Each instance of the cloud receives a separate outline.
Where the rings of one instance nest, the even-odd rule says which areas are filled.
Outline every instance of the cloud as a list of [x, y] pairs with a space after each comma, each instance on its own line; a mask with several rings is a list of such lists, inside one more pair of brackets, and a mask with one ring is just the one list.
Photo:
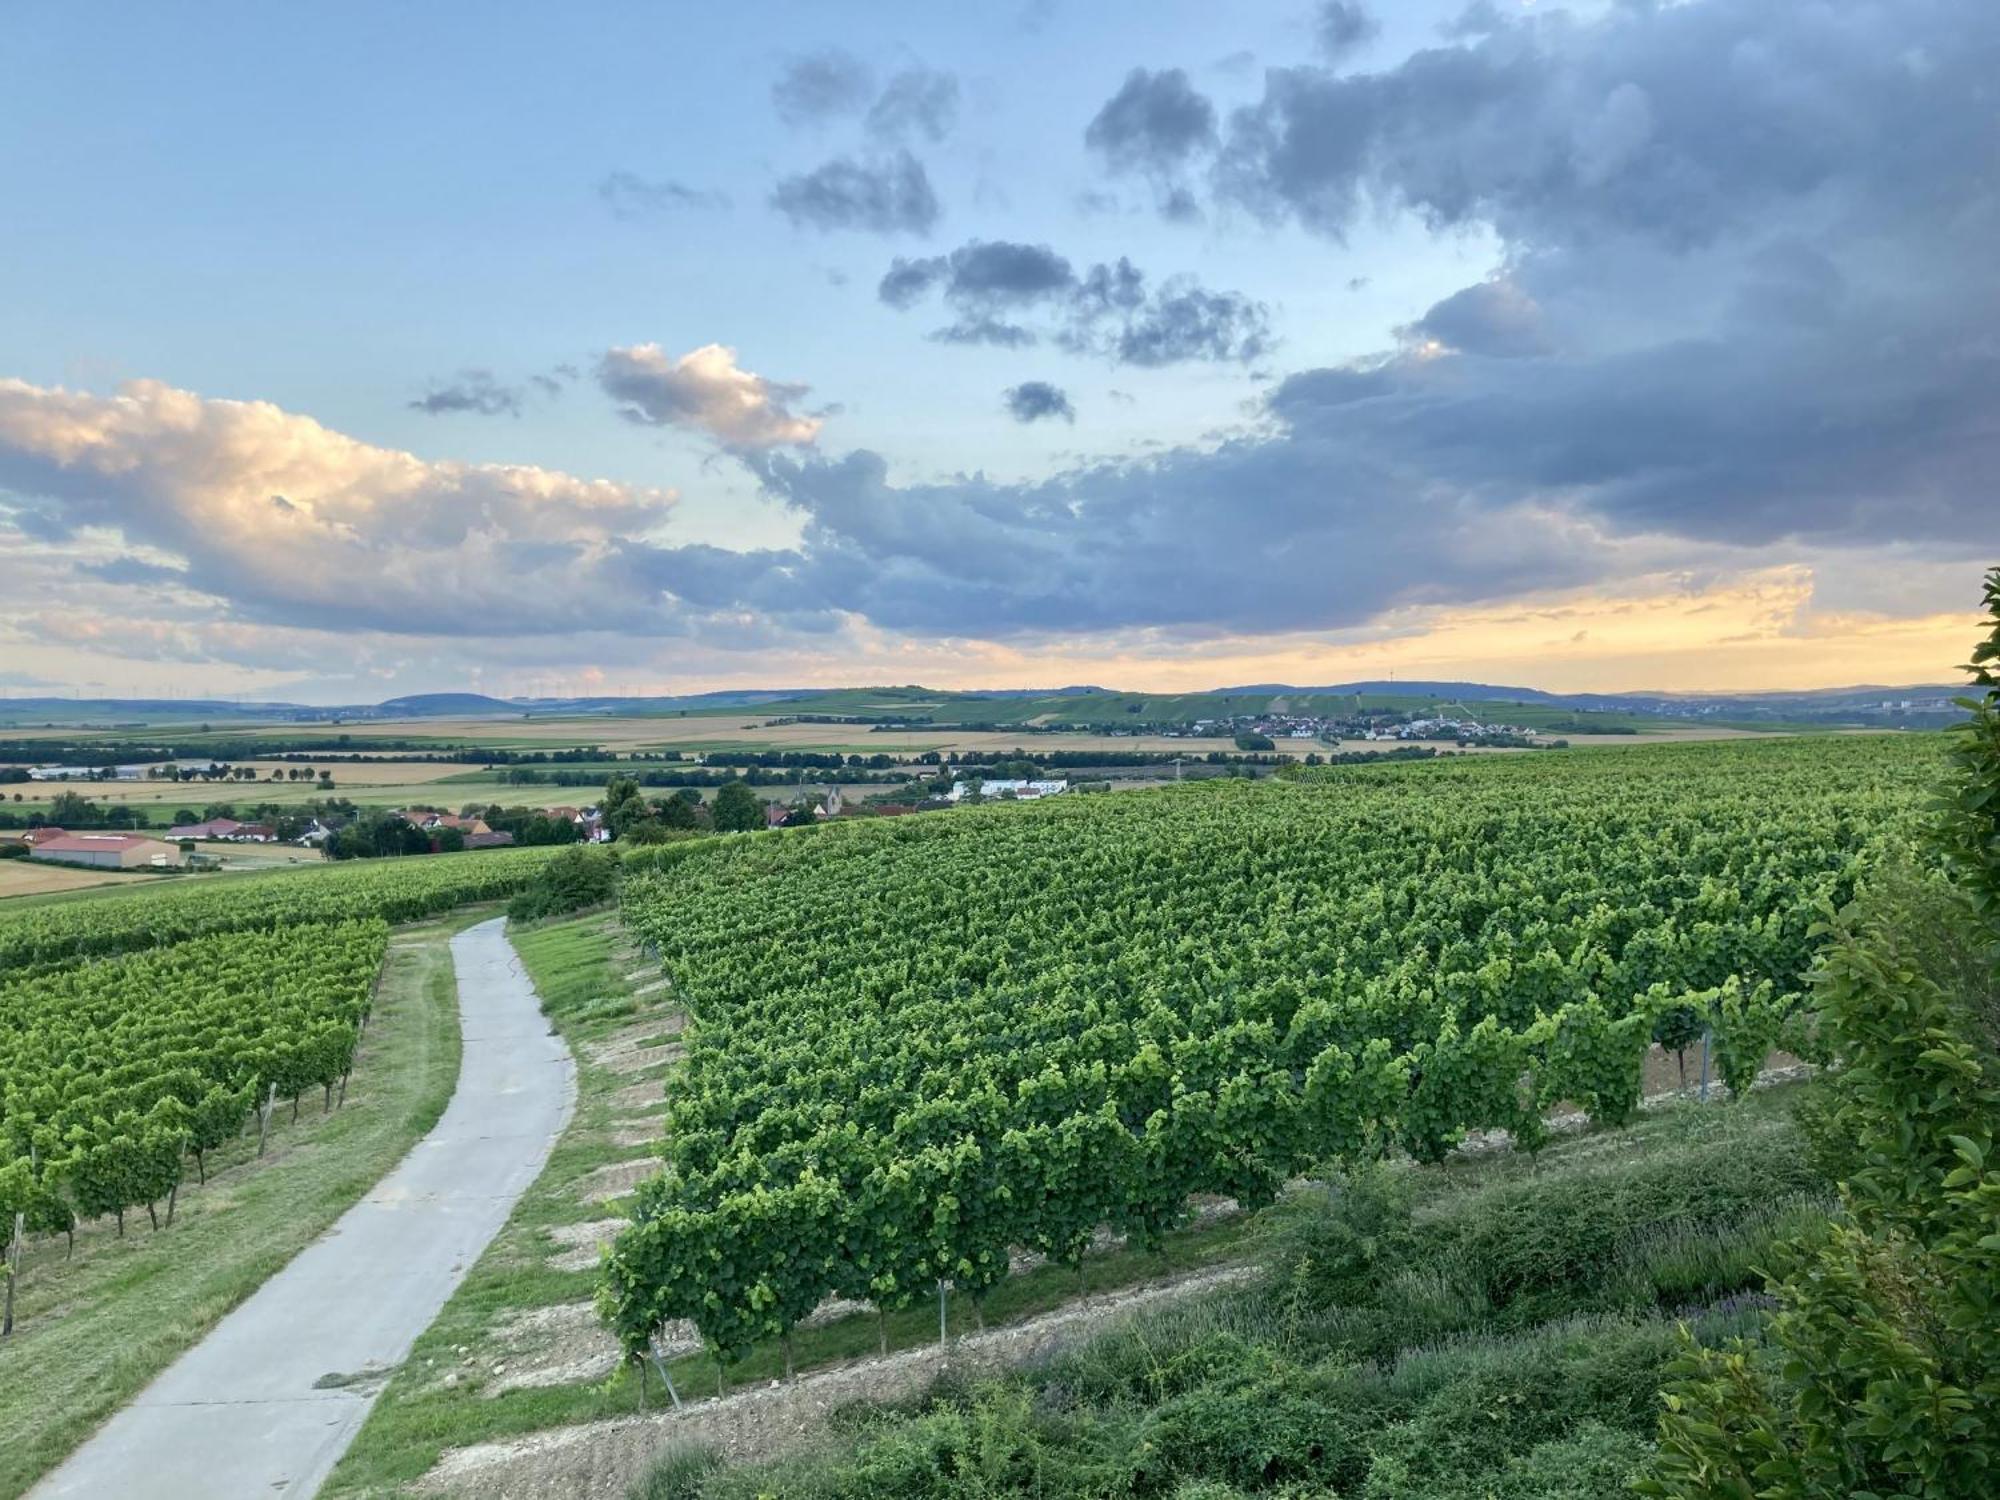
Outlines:
[[961, 90], [955, 74], [924, 68], [913, 68], [895, 75], [870, 107], [864, 124], [870, 135], [893, 142], [919, 137], [934, 145], [948, 137], [956, 122]]
[[905, 149], [862, 159], [839, 157], [811, 171], [782, 179], [772, 192], [771, 203], [797, 227], [829, 231], [859, 231], [888, 235], [929, 233], [942, 212], [923, 165]]
[[524, 392], [519, 388], [498, 383], [489, 369], [467, 369], [461, 371], [455, 381], [448, 383], [434, 383], [426, 394], [407, 403], [409, 408], [430, 415], [465, 413], [520, 416]]
[[1267, 319], [1262, 306], [1239, 294], [1210, 292], [1185, 276], [1168, 282], [1148, 301], [1142, 303], [1110, 337], [1115, 359], [1120, 364], [1157, 367], [1193, 361], [1248, 362], [1257, 359], [1271, 347]]
[[781, 121], [795, 128], [816, 126], [838, 116], [856, 114], [867, 108], [874, 91], [873, 73], [865, 63], [839, 48], [827, 48], [792, 59], [771, 87], [771, 101]]
[[159, 585], [181, 586], [187, 582], [184, 570], [127, 556], [120, 556], [99, 561], [86, 561], [78, 564], [79, 571], [108, 583], [143, 587]]
[[1365, 7], [1354, 0], [1321, 0], [1314, 23], [1315, 41], [1319, 51], [1330, 61], [1340, 61], [1367, 44], [1379, 33], [1379, 25]]
[[[1666, 578], [1695, 600], [1711, 581], [1803, 565], [1851, 608], [1935, 609], [1942, 587], [1999, 548], [2000, 293], [1989, 264], [2000, 235], [2000, 139], [1992, 132], [1989, 58], [2000, 48], [2000, 11], [1955, 3], [1622, 5], [1540, 21], [1486, 17], [1393, 66], [1347, 74], [1319, 64], [1272, 70], [1256, 98], [1217, 127], [1224, 147], [1194, 184], [1257, 217], [1336, 242], [1362, 216], [1383, 212], [1491, 238], [1496, 263], [1409, 319], [1373, 356], [1285, 374], [1245, 425], [1137, 460], [1074, 463], [1027, 483], [970, 473], [910, 480], [874, 451], [828, 453], [786, 435], [801, 394], [716, 361], [698, 382], [658, 350], [624, 370], [634, 419], [719, 427], [724, 418], [769, 443], [721, 436], [797, 526], [796, 542], [755, 551], [673, 545], [669, 495], [532, 468], [438, 463], [358, 442], [264, 403], [222, 402], [145, 381], [104, 397], [0, 380], [0, 544], [32, 589], [119, 544], [186, 578], [145, 584], [163, 638], [193, 627], [167, 613], [195, 593], [226, 600], [224, 625], [531, 640], [669, 641], [731, 649], [867, 634], [995, 642], [1023, 652], [1142, 637], [1156, 653], [1216, 639], [1385, 630], [1399, 621], [1499, 617], [1524, 596], [1611, 598]], [[1050, 342], [1119, 363], [1232, 356], [1269, 341], [1263, 310], [1247, 298], [1026, 242], [981, 240], [891, 265], [877, 293], [892, 308], [943, 310], [943, 338]], [[1778, 624], [1770, 662], [1827, 657], [1836, 637]], [[1520, 640], [1600, 643], [1616, 633], [1585, 610]], [[64, 630], [140, 628], [117, 610], [35, 606]], [[1772, 588], [1749, 617], [1796, 619], [1795, 589]], [[1913, 598], [1884, 582], [1922, 579]], [[1349, 275], [1329, 253], [1328, 286]]]
[[1149, 293], [1144, 273], [1125, 259], [1093, 265], [1080, 275], [1070, 261], [1047, 245], [1005, 241], [971, 241], [944, 256], [894, 260], [878, 286], [879, 301], [905, 311], [935, 293], [956, 319], [931, 337], [949, 343], [1024, 346], [1042, 336], [1023, 319], [1032, 317], [1061, 347], [1125, 364], [1157, 366], [1192, 361], [1250, 361], [1270, 348], [1269, 316], [1263, 305], [1238, 293], [1207, 291], [1190, 277], [1173, 278]]
[[1135, 67], [1118, 92], [1098, 112], [1086, 129], [1085, 142], [1112, 173], [1143, 176], [1151, 185], [1157, 210], [1171, 223], [1191, 223], [1203, 217], [1200, 201], [1182, 179], [1195, 160], [1212, 155], [1218, 146], [1217, 119], [1213, 104], [1191, 86], [1186, 71], [1176, 68], [1154, 72]]
[[664, 526], [676, 498], [671, 491], [582, 479], [536, 467], [435, 462], [361, 442], [268, 403], [212, 400], [153, 381], [133, 381], [108, 397], [0, 378], [0, 518], [32, 543], [88, 561], [106, 538], [172, 563], [178, 578], [116, 574], [125, 583], [167, 582], [220, 599], [237, 624], [462, 636], [629, 628], [661, 634], [698, 628], [678, 602], [611, 591], [602, 578], [613, 550]]
[[1002, 398], [1010, 415], [1018, 422], [1025, 424], [1044, 419], [1058, 418], [1073, 424], [1075, 420], [1075, 410], [1067, 394], [1056, 386], [1044, 381], [1029, 381], [1007, 389]]
[[968, 315], [949, 325], [932, 331], [927, 337], [934, 342], [953, 345], [1015, 348], [1030, 347], [1040, 342], [1039, 337], [1032, 329], [987, 315]]
[[724, 193], [697, 189], [673, 179], [648, 179], [628, 171], [618, 170], [608, 174], [597, 183], [596, 192], [612, 214], [621, 220], [636, 221], [667, 216], [684, 211], [706, 211], [726, 208], [730, 201]]
[[823, 424], [818, 418], [793, 414], [787, 404], [807, 394], [806, 386], [774, 382], [737, 367], [735, 350], [711, 343], [673, 360], [657, 343], [609, 349], [599, 362], [596, 377], [603, 390], [620, 404], [620, 415], [641, 424], [684, 427], [702, 431], [735, 448], [812, 444]]
[[1509, 21], [1491, 10], [1454, 45], [1425, 49], [1381, 73], [1341, 75], [1313, 66], [1271, 70], [1262, 100], [1232, 116], [1220, 188], [1267, 219], [1290, 218], [1337, 237], [1368, 202], [1409, 209], [1437, 227], [1484, 221], [1512, 242], [1630, 233], [1679, 249], [1754, 229], [1769, 211], [1833, 210], [1856, 196], [1936, 209], [1935, 184], [1992, 155], [1990, 122], [1971, 92], [2000, 26], [1989, 8], [1926, 0], [1893, 9], [1847, 0], [1803, 7], [1774, 0], [1612, 8], [1588, 22], [1568, 14]]
[[1187, 73], [1180, 67], [1153, 72], [1134, 67], [1119, 90], [1100, 110], [1085, 130], [1086, 146], [1101, 155], [1113, 171], [1174, 172], [1217, 144], [1216, 113], [1213, 104], [1191, 86]]
[[1449, 350], [1498, 358], [1518, 358], [1548, 353], [1553, 348], [1543, 327], [1541, 308], [1510, 280], [1500, 277], [1462, 289], [1434, 305], [1422, 318], [1397, 330], [1404, 342], [1426, 346], [1425, 352]]

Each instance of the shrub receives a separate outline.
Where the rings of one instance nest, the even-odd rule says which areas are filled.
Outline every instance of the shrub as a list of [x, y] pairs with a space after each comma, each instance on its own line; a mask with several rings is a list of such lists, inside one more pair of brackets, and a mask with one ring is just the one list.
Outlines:
[[570, 846], [548, 860], [530, 883], [513, 898], [508, 907], [508, 916], [516, 921], [531, 921], [566, 914], [609, 902], [615, 893], [618, 869], [617, 860], [608, 850], [587, 846]]

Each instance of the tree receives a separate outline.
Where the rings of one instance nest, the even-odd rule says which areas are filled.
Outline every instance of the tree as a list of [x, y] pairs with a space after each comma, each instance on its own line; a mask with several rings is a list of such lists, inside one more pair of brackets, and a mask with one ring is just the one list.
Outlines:
[[614, 838], [622, 837], [630, 826], [647, 818], [650, 813], [636, 780], [630, 777], [614, 777], [608, 782], [600, 807], [601, 815]]
[[712, 808], [713, 823], [718, 832], [757, 830], [766, 825], [762, 802], [747, 783], [739, 779], [726, 783], [719, 789]]
[[1275, 743], [1268, 735], [1252, 732], [1236, 734], [1234, 742], [1239, 750], [1247, 752], [1270, 751], [1275, 750]]
[[654, 804], [654, 815], [659, 824], [665, 828], [679, 830], [693, 830], [699, 827], [699, 819], [696, 809], [696, 804], [681, 796], [675, 795], [664, 799]]
[[1839, 1164], [1845, 1213], [1816, 1236], [1777, 1247], [1771, 1289], [1781, 1308], [1769, 1321], [1764, 1347], [1738, 1341], [1722, 1351], [1687, 1345], [1667, 1394], [1655, 1471], [1639, 1482], [1640, 1492], [1686, 1500], [1717, 1495], [1823, 1500], [1859, 1495], [1944, 1497], [1987, 1493], [2000, 1456], [2000, 1343], [1991, 1336], [2000, 1299], [2000, 1037], [2000, 988], [1993, 917], [2000, 904], [2000, 685], [1986, 665], [2000, 658], [2000, 569], [1991, 571], [1985, 595], [1993, 632], [1974, 654], [1973, 671], [1987, 691], [1961, 730], [1932, 834], [1951, 881], [1891, 869], [1831, 924], [1833, 939], [1813, 977], [1819, 1024], [1840, 1064], [1812, 1132], [1821, 1155]]
[[101, 814], [97, 806], [79, 793], [66, 790], [57, 794], [51, 801], [48, 817], [50, 823], [59, 827], [91, 827], [100, 820]]

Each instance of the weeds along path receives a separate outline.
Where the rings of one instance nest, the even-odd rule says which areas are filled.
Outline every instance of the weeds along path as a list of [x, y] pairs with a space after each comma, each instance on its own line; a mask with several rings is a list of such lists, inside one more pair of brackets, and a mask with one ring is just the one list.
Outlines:
[[1090, 1296], [1019, 1323], [957, 1338], [947, 1347], [923, 1346], [807, 1372], [792, 1380], [739, 1388], [719, 1398], [689, 1399], [681, 1410], [663, 1409], [667, 1397], [654, 1386], [660, 1406], [649, 1414], [586, 1424], [448, 1451], [419, 1487], [424, 1492], [498, 1500], [612, 1500], [624, 1495], [670, 1442], [704, 1443], [734, 1460], [767, 1456], [818, 1433], [831, 1409], [858, 1401], [894, 1401], [920, 1392], [948, 1368], [961, 1372], [988, 1371], [1027, 1361], [1096, 1332], [1107, 1322], [1248, 1279], [1257, 1273], [1254, 1266], [1234, 1265], [1205, 1269], [1145, 1285]]
[[367, 1196], [126, 1406], [31, 1493], [37, 1500], [124, 1495], [160, 1500], [239, 1500], [314, 1494], [359, 1429], [383, 1380], [435, 1315], [541, 1170], [574, 1105], [574, 1063], [540, 1012], [534, 990], [495, 918], [451, 939], [464, 1048], [457, 1088], [440, 1122]]

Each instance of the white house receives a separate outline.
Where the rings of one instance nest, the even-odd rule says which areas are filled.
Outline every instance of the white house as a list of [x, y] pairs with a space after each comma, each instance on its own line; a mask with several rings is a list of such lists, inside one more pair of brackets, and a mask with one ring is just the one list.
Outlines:
[[[1052, 780], [992, 779], [979, 783], [981, 795], [989, 800], [1010, 794], [1017, 800], [1035, 800], [1065, 792], [1070, 784], [1066, 779]], [[955, 781], [951, 791], [945, 799], [957, 804], [972, 795], [972, 782]]]

